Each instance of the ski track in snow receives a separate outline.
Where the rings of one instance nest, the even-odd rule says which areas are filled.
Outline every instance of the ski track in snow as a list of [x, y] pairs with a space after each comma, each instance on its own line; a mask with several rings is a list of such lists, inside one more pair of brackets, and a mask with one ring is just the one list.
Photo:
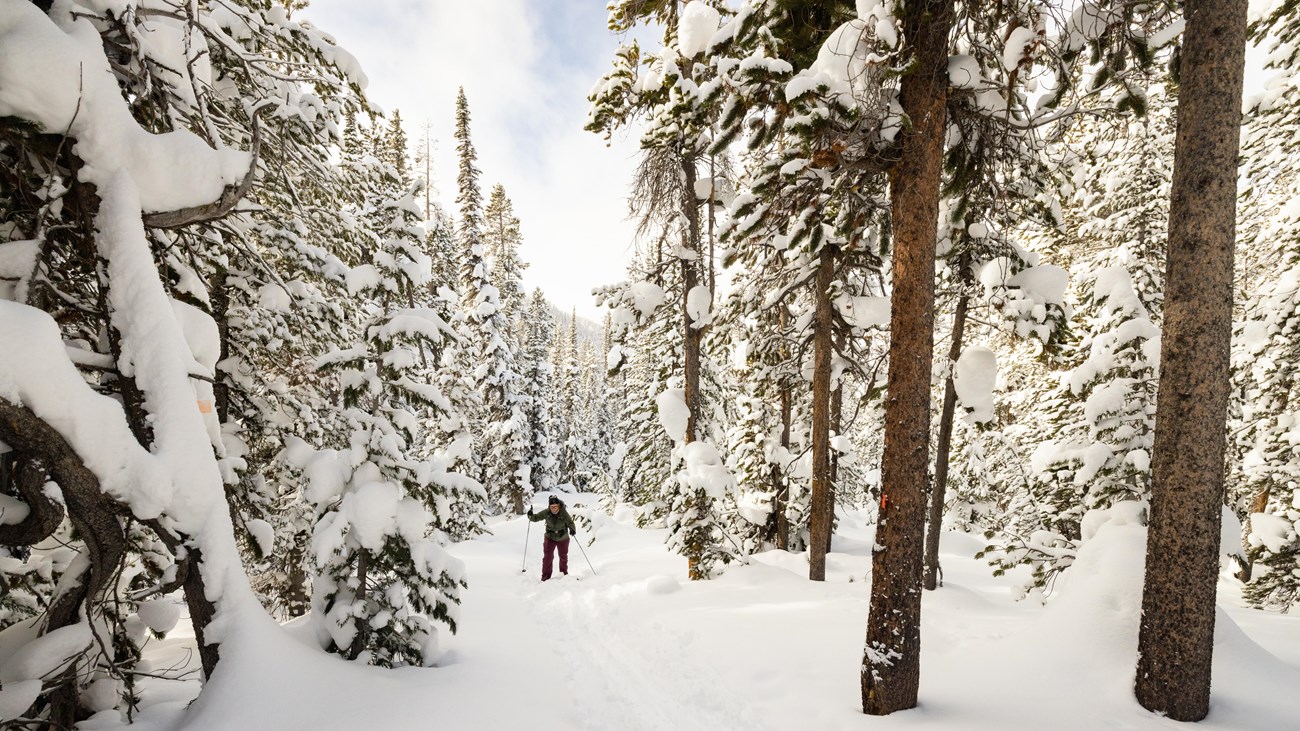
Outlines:
[[578, 586], [573, 579], [560, 579], [559, 592], [544, 584], [526, 597], [532, 616], [548, 631], [558, 656], [565, 660], [564, 682], [570, 684], [575, 695], [593, 702], [580, 708], [577, 719], [581, 728], [638, 730], [747, 728], [759, 731], [770, 727], [733, 700], [742, 696], [726, 688], [716, 672], [693, 661], [683, 648], [688, 647], [692, 638], [679, 633], [669, 634], [659, 623], [651, 621], [643, 632], [627, 632], [625, 627], [637, 621], [620, 607], [617, 595], [619, 586]]

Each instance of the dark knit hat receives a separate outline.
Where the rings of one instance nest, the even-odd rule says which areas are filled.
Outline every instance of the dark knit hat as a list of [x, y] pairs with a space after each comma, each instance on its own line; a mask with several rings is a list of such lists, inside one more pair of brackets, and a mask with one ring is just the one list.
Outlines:
[[554, 496], [550, 496], [548, 499], [548, 505], [562, 505], [562, 503], [558, 497]]

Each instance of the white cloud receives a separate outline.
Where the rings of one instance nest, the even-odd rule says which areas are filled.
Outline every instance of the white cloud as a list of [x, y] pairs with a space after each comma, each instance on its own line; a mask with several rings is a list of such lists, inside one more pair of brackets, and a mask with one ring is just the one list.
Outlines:
[[434, 157], [440, 201], [454, 211], [456, 160], [453, 133], [455, 91], [463, 84], [470, 104], [473, 133], [485, 194], [497, 181], [504, 185], [521, 220], [525, 243], [521, 253], [529, 265], [524, 284], [541, 287], [558, 306], [592, 317], [601, 316], [589, 294], [592, 287], [623, 279], [633, 230], [627, 221], [625, 195], [634, 165], [635, 140], [618, 140], [608, 149], [600, 136], [582, 130], [587, 110], [586, 93], [609, 66], [618, 41], [605, 29], [605, 0], [371, 0], [314, 0], [302, 15], [327, 31], [358, 58], [370, 80], [368, 96], [384, 110], [399, 109], [414, 144], [427, 121], [438, 145]]

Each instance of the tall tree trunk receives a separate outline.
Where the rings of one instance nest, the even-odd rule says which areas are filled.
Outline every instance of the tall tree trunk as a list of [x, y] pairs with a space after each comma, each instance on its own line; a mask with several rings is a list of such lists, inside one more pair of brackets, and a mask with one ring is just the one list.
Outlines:
[[687, 444], [699, 439], [698, 428], [700, 404], [700, 368], [702, 328], [693, 327], [688, 305], [691, 292], [699, 283], [699, 263], [701, 252], [700, 242], [701, 232], [699, 210], [694, 191], [696, 175], [694, 154], [685, 149], [684, 142], [682, 154], [682, 171], [684, 183], [682, 211], [686, 224], [683, 233], [682, 246], [686, 253], [680, 260], [683, 280], [681, 306], [683, 333], [683, 348], [685, 401], [689, 411], [686, 438]]
[[288, 561], [287, 578], [284, 599], [287, 614], [290, 618], [304, 616], [310, 608], [310, 594], [308, 588], [308, 575], [304, 566], [305, 558], [305, 549], [310, 537], [304, 532], [296, 534], [289, 550], [290, 554]]
[[[223, 270], [218, 273], [213, 282], [210, 297], [213, 318], [217, 325], [219, 338], [219, 355], [218, 364], [223, 362], [230, 356], [229, 347], [230, 339], [228, 273]], [[215, 408], [219, 422], [224, 425], [230, 421], [230, 382], [217, 368], [213, 385]]]
[[964, 292], [959, 297], [954, 316], [951, 346], [949, 352], [949, 372], [945, 382], [944, 400], [942, 406], [936, 452], [934, 481], [930, 496], [923, 566], [923, 585], [926, 590], [934, 590], [937, 586], [941, 572], [938, 554], [946, 494], [946, 487], [949, 468], [952, 430], [955, 412], [956, 398], [952, 368], [961, 354], [969, 300], [969, 295]]
[[198, 647], [204, 678], [210, 678], [220, 659], [220, 645], [206, 636], [206, 629], [215, 617], [216, 609], [212, 600], [208, 597], [201, 569], [203, 558], [200, 548], [191, 547], [188, 556], [188, 569], [183, 586], [183, 592], [191, 617], [191, 621]]
[[[369, 551], [363, 548], [358, 551], [357, 566], [357, 578], [358, 584], [355, 601], [363, 605], [367, 601], [368, 589]], [[364, 650], [368, 642], [369, 630], [369, 623], [363, 618], [358, 616], [354, 623], [356, 631], [346, 654], [347, 659], [356, 660]]]
[[1176, 720], [1197, 721], [1208, 714], [1224, 471], [1225, 425], [1230, 386], [1230, 346], [1236, 194], [1247, 9], [1247, 0], [1187, 0], [1171, 198], [1161, 367], [1152, 466], [1152, 499], [1135, 690], [1140, 705]]
[[[696, 155], [694, 149], [687, 149], [690, 143], [682, 142], [681, 161], [683, 179], [682, 212], [686, 223], [683, 233], [683, 255], [680, 259], [683, 279], [681, 306], [683, 334], [684, 388], [688, 416], [685, 443], [691, 443], [700, 439], [699, 426], [702, 400], [700, 392], [701, 353], [703, 328], [694, 326], [689, 307], [691, 292], [700, 282], [701, 230], [699, 206], [694, 190], [696, 178]], [[691, 535], [686, 541], [689, 579], [694, 580], [706, 579], [701, 560], [705, 550], [706, 533], [700, 526], [690, 530]], [[711, 500], [702, 489], [697, 489], [693, 497], [694, 509], [701, 518], [710, 510]]]
[[830, 244], [823, 244], [819, 256], [814, 295], [816, 299], [813, 329], [814, 355], [811, 426], [812, 480], [809, 532], [809, 580], [825, 581], [825, 558], [829, 541], [833, 511], [833, 499], [831, 493], [830, 418], [832, 351], [832, 304], [829, 291], [834, 273], [834, 252]]
[[[830, 449], [830, 458], [829, 506], [828, 510], [830, 522], [826, 535], [825, 552], [830, 553], [832, 549], [833, 537], [836, 525], [834, 508], [839, 484], [839, 474], [840, 454], [838, 450]], [[842, 376], [835, 383], [832, 393], [829, 414], [831, 434], [838, 436], [842, 434], [843, 396], [843, 388], [844, 380]], [[835, 349], [832, 354], [843, 352], [844, 344], [844, 334], [841, 330], [834, 333]]]
[[911, 127], [903, 135], [901, 155], [891, 179], [891, 212], [895, 239], [888, 391], [886, 402], [881, 507], [872, 566], [872, 590], [861, 682], [863, 711], [871, 715], [884, 715], [916, 706], [920, 675], [920, 618], [922, 549], [929, 450], [930, 397], [933, 339], [934, 267], [946, 109], [949, 36], [954, 16], [953, 0], [917, 0], [904, 3], [902, 22], [904, 38], [910, 39], [910, 70], [901, 80], [900, 101]]
[[[777, 547], [783, 550], [791, 550], [790, 534], [790, 524], [788, 512], [789, 488], [789, 481], [782, 466], [773, 465], [773, 479], [777, 489], [774, 508], [777, 518]], [[782, 426], [780, 443], [784, 454], [788, 455], [791, 442], [792, 410], [793, 393], [788, 383], [781, 387], [781, 412]]]

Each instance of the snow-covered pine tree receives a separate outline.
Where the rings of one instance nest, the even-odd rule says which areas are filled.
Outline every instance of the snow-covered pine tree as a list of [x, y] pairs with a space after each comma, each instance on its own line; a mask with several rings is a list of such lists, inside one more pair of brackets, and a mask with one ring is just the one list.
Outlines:
[[517, 514], [524, 512], [526, 436], [524, 432], [525, 415], [517, 366], [517, 343], [502, 307], [499, 290], [491, 281], [485, 260], [483, 207], [476, 153], [471, 139], [469, 106], [462, 87], [456, 101], [456, 135], [460, 164], [458, 184], [461, 308], [462, 360], [453, 366], [458, 372], [472, 374], [473, 391], [482, 396], [482, 406], [470, 416], [471, 432], [477, 445], [471, 467], [475, 476], [482, 481], [495, 502]]
[[490, 280], [498, 289], [499, 299], [503, 314], [513, 330], [524, 308], [526, 298], [522, 288], [523, 273], [527, 266], [518, 254], [522, 241], [519, 219], [515, 216], [512, 202], [506, 195], [502, 185], [498, 184], [493, 187], [484, 214], [484, 226], [483, 233], [484, 257], [489, 268]]
[[551, 314], [549, 303], [540, 289], [535, 289], [529, 297], [521, 320], [524, 340], [519, 360], [525, 419], [526, 448], [524, 461], [528, 468], [528, 487], [531, 492], [548, 491], [554, 488], [557, 463], [557, 449], [552, 436], [556, 423], [551, 411], [553, 395], [554, 369], [551, 358], [555, 324]]
[[[711, 260], [704, 236], [701, 205], [714, 197], [715, 181], [701, 177], [701, 165], [707, 161], [721, 88], [706, 56], [723, 20], [719, 3], [703, 0], [649, 4], [620, 0], [610, 5], [610, 28], [623, 33], [639, 26], [663, 26], [662, 49], [645, 59], [645, 70], [638, 69], [642, 60], [636, 43], [618, 50], [612, 71], [593, 89], [587, 129], [607, 135], [641, 117], [650, 123], [641, 138], [642, 156], [632, 206], [644, 210], [642, 232], [650, 232], [676, 244], [664, 254], [679, 268], [680, 286], [673, 294], [679, 305], [682, 350], [680, 384], [682, 411], [677, 414], [675, 389], [667, 390], [658, 398], [660, 417], [672, 416], [664, 425], [678, 445], [673, 459], [682, 463], [681, 471], [664, 484], [669, 543], [688, 557], [691, 579], [708, 578], [717, 562], [729, 560], [730, 552], [714, 528], [715, 515], [712, 505], [732, 481], [721, 479], [722, 460], [711, 440], [715, 430], [708, 426], [710, 408], [704, 391], [705, 337], [712, 319]], [[684, 416], [684, 429], [676, 430], [677, 416]], [[718, 479], [704, 478], [704, 472], [717, 473]]]
[[557, 345], [556, 366], [559, 375], [557, 393], [557, 400], [559, 417], [563, 425], [561, 434], [562, 438], [558, 446], [559, 484], [577, 487], [582, 481], [579, 474], [582, 443], [584, 438], [583, 405], [580, 394], [582, 375], [579, 364], [579, 343], [577, 335], [576, 310], [570, 312], [566, 327]]
[[680, 372], [681, 350], [675, 346], [673, 315], [665, 306], [667, 298], [664, 288], [654, 282], [671, 276], [671, 270], [658, 266], [644, 267], [638, 262], [647, 258], [639, 254], [629, 269], [631, 281], [597, 290], [598, 302], [610, 310], [610, 347], [606, 354], [606, 365], [610, 377], [620, 379], [627, 395], [622, 410], [614, 415], [616, 433], [624, 446], [624, 456], [615, 475], [623, 500], [639, 508], [641, 525], [661, 525], [666, 510], [660, 492], [673, 470], [670, 460], [673, 444], [658, 421], [656, 397], [667, 388], [672, 374]]
[[608, 507], [611, 512], [615, 504], [624, 500], [624, 489], [620, 478], [628, 447], [624, 434], [620, 430], [620, 420], [627, 407], [628, 400], [623, 373], [619, 369], [610, 369], [610, 354], [614, 347], [614, 326], [612, 314], [607, 312], [603, 320], [601, 345], [597, 355], [596, 367], [600, 369], [605, 383], [604, 406], [608, 414], [608, 430], [611, 441], [609, 456], [602, 468], [606, 477], [603, 489], [608, 490]]
[[[456, 225], [454, 220], [440, 205], [434, 204], [431, 209], [432, 217], [426, 222], [427, 234], [426, 252], [432, 259], [430, 288], [435, 292], [446, 286], [454, 295], [459, 288], [459, 249], [456, 238]], [[459, 303], [459, 294], [455, 298]]]
[[580, 346], [577, 361], [580, 377], [577, 391], [578, 397], [577, 403], [579, 436], [575, 449], [576, 473], [579, 477], [581, 489], [589, 491], [596, 487], [606, 485], [609, 459], [614, 450], [613, 416], [606, 398], [606, 373], [596, 344], [584, 341]]
[[[67, 471], [53, 474], [71, 527], [61, 566], [83, 574], [53, 572], [41, 632], [53, 632], [93, 615], [101, 638], [70, 658], [69, 672], [42, 672], [44, 689], [31, 717], [55, 727], [70, 727], [86, 710], [131, 709], [138, 649], [147, 633], [135, 609], [173, 591], [184, 590], [204, 672], [210, 675], [221, 655], [205, 631], [211, 621], [247, 611], [249, 592], [234, 538], [243, 537], [244, 557], [258, 571], [275, 572], [267, 563], [276, 535], [266, 519], [284, 507], [276, 489], [287, 476], [278, 460], [285, 436], [297, 430], [316, 436], [329, 430], [325, 385], [311, 382], [305, 354], [330, 341], [343, 318], [341, 278], [363, 238], [340, 214], [347, 201], [346, 184], [331, 161], [342, 117], [363, 107], [358, 66], [329, 36], [266, 5], [196, 3], [177, 14], [154, 7], [11, 3], [6, 7], [5, 44], [38, 34], [49, 56], [13, 58], [1, 96], [8, 115], [0, 123], [0, 249], [4, 249], [0, 307], [21, 307], [0, 317], [0, 323], [29, 328], [21, 342], [65, 341], [79, 352], [84, 379], [62, 359], [37, 361], [29, 347], [6, 350], [28, 363], [41, 362], [44, 382], [69, 374], [59, 387], [70, 405], [89, 383], [115, 403], [106, 413], [83, 401], [64, 432], [40, 431], [42, 418], [20, 427], [25, 435], [44, 434], [45, 446], [64, 440], [85, 457], [84, 432], [109, 445], [133, 477], [120, 489], [87, 458], [71, 483]], [[34, 445], [6, 434], [5, 473]], [[15, 99], [80, 99], [64, 118], [56, 105], [38, 109]], [[261, 583], [267, 603], [284, 607], [291, 586]], [[143, 490], [170, 497], [154, 507], [132, 506]], [[16, 395], [25, 392], [6, 362], [0, 369]], [[48, 519], [45, 501], [36, 501], [31, 516]], [[38, 312], [53, 314], [59, 325], [46, 328]], [[75, 152], [56, 131], [78, 138]]]
[[1078, 298], [1068, 340], [1055, 360], [1069, 369], [1056, 373], [1059, 383], [1041, 393], [1036, 415], [1025, 433], [1032, 453], [1026, 498], [1013, 500], [1003, 530], [1010, 542], [994, 555], [1002, 568], [1024, 563], [1034, 567], [1030, 588], [1047, 589], [1060, 571], [1069, 567], [1078, 548], [1085, 512], [1129, 500], [1147, 502], [1150, 492], [1150, 452], [1153, 442], [1169, 195], [1173, 153], [1173, 101], [1162, 84], [1155, 83], [1143, 97], [1145, 114], [1086, 119], [1072, 132], [1066, 143], [1081, 150], [1070, 171], [1073, 192], [1063, 210], [1069, 249]]
[[[319, 370], [339, 372], [344, 412], [350, 427], [346, 450], [314, 454], [304, 443], [291, 450], [290, 460], [305, 471], [321, 458], [337, 465], [330, 479], [321, 468], [308, 470], [316, 478], [309, 490], [318, 515], [311, 548], [317, 571], [312, 602], [333, 652], [383, 666], [432, 664], [437, 645], [435, 621], [445, 623], [454, 633], [464, 578], [460, 562], [448, 555], [433, 536], [452, 519], [450, 506], [482, 490], [476, 482], [449, 469], [444, 454], [421, 459], [430, 421], [455, 420], [452, 403], [428, 380], [441, 350], [457, 336], [435, 309], [411, 306], [417, 293], [427, 291], [430, 259], [423, 253], [424, 232], [418, 221], [422, 214], [411, 191], [377, 203], [374, 216], [383, 222], [371, 264], [358, 266], [349, 273], [349, 292], [365, 302], [358, 343], [349, 348], [331, 352], [318, 360]], [[396, 167], [384, 166], [393, 177], [391, 187], [401, 192]]]
[[409, 155], [407, 135], [403, 126], [400, 110], [395, 109], [381, 133], [375, 135], [376, 156], [383, 162], [393, 167], [400, 179], [408, 183], [412, 172]]

